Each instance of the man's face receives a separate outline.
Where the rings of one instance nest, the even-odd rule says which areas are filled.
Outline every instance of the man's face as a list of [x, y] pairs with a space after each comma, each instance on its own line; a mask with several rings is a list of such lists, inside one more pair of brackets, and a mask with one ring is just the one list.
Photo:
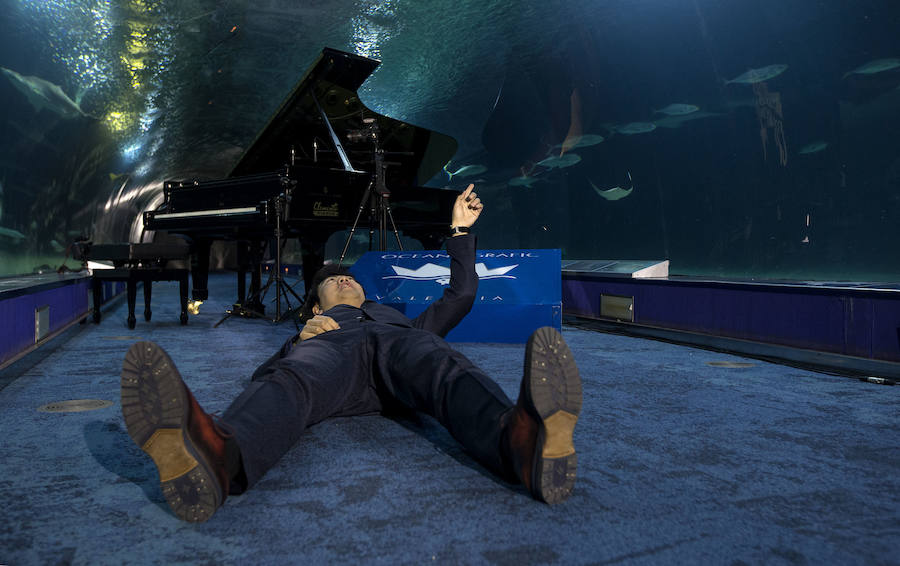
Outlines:
[[365, 300], [365, 296], [362, 286], [350, 275], [336, 275], [327, 278], [320, 283], [318, 287], [318, 295], [319, 299], [318, 304], [313, 306], [313, 313], [318, 315], [337, 305], [342, 304], [358, 307], [360, 307]]

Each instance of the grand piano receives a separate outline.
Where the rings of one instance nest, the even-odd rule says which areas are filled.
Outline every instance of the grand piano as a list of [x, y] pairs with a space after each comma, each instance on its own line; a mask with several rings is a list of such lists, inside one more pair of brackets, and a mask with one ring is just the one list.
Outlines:
[[[308, 284], [323, 261], [325, 244], [330, 235], [356, 225], [359, 230], [378, 229], [381, 249], [395, 227], [405, 235], [420, 240], [426, 249], [438, 249], [448, 231], [452, 207], [457, 192], [420, 186], [437, 174], [456, 152], [457, 142], [451, 137], [381, 115], [364, 106], [356, 92], [381, 62], [326, 47], [305, 75], [300, 80], [224, 180], [168, 180], [164, 185], [164, 202], [158, 209], [144, 212], [144, 228], [183, 236], [191, 242], [192, 300], [207, 300], [210, 245], [217, 240], [236, 240], [239, 258], [238, 301], [259, 296], [260, 264], [266, 245], [285, 238], [300, 238], [303, 280]], [[251, 293], [246, 296], [244, 268], [251, 272]], [[263, 309], [259, 301], [252, 308]]]

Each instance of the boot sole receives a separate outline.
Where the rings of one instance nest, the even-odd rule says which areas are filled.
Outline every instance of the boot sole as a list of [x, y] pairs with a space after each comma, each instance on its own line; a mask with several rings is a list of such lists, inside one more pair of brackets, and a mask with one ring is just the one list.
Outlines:
[[162, 348], [151, 342], [136, 342], [125, 356], [121, 378], [121, 407], [128, 433], [137, 445], [152, 458], [158, 470], [162, 493], [177, 518], [191, 522], [203, 522], [209, 519], [224, 500], [224, 495], [212, 470], [188, 434], [188, 420], [191, 409], [185, 385], [173, 362]]
[[558, 331], [551, 327], [541, 327], [533, 333], [526, 346], [524, 377], [525, 391], [527, 401], [526, 408], [539, 424], [537, 441], [532, 468], [531, 492], [534, 497], [549, 504], [558, 503], [568, 498], [574, 489], [577, 466], [577, 457], [573, 441], [574, 430], [582, 404], [582, 386], [578, 370], [571, 351]]

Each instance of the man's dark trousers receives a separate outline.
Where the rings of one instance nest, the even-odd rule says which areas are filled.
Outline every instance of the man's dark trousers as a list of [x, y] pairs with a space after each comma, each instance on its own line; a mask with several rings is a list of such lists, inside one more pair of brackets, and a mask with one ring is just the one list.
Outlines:
[[510, 476], [501, 453], [501, 437], [504, 421], [513, 404], [497, 384], [460, 353], [449, 346], [438, 334], [415, 325], [437, 328], [445, 335], [448, 319], [452, 326], [467, 313], [474, 299], [474, 241], [447, 243], [451, 259], [451, 283], [442, 300], [412, 322], [393, 308], [367, 300], [360, 308], [340, 304], [324, 313], [336, 320], [341, 327], [292, 346], [290, 341], [255, 373], [251, 384], [227, 409], [221, 420], [234, 431], [241, 453], [248, 488], [254, 484], [294, 445], [307, 427], [330, 417], [368, 414], [404, 406], [434, 416], [478, 462], [503, 477]]

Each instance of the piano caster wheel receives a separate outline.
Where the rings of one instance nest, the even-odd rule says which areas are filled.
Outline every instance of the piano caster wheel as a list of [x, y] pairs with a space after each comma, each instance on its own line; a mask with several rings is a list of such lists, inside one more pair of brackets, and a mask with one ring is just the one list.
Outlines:
[[185, 312], [180, 315], [180, 319], [181, 325], [186, 325], [188, 322], [188, 316]]
[[127, 322], [129, 330], [130, 329], [134, 329], [136, 325], [136, 318], [132, 317], [128, 317]]
[[145, 321], [150, 321], [151, 319], [151, 312], [150, 310], [146, 310], [145, 309], [144, 314]]

